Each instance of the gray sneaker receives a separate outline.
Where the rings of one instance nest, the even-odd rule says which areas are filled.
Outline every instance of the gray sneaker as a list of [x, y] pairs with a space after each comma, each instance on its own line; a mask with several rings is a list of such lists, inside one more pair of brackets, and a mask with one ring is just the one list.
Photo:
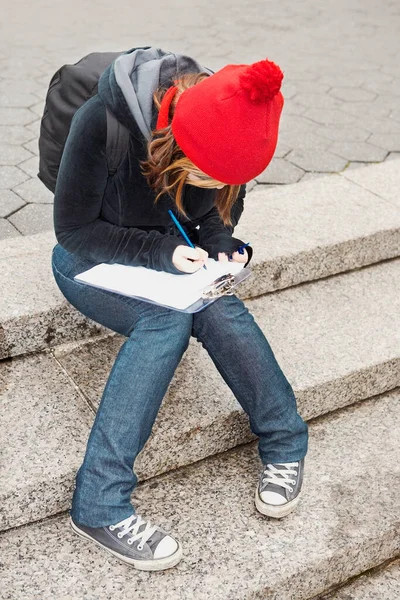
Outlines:
[[280, 518], [284, 517], [294, 510], [298, 503], [303, 479], [304, 469], [304, 458], [296, 462], [267, 464], [263, 465], [255, 495], [255, 504], [258, 511], [263, 514], [271, 517]]
[[180, 543], [159, 527], [150, 523], [136, 513], [118, 523], [106, 526], [94, 528], [74, 522], [70, 514], [70, 524], [73, 530], [79, 535], [90, 540], [122, 561], [140, 570], [149, 571], [156, 571], [166, 569], [174, 566], [182, 559], [182, 547]]

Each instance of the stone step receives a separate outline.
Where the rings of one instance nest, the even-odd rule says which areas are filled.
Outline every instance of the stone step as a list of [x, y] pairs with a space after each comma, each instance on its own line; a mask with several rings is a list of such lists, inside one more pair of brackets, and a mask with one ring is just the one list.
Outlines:
[[329, 593], [312, 600], [398, 600], [400, 597], [400, 559], [396, 559], [388, 564], [375, 568], [351, 581], [347, 584]]
[[173, 533], [183, 544], [183, 558], [177, 566], [160, 574], [133, 570], [91, 542], [78, 537], [71, 529], [65, 514], [1, 534], [3, 572], [2, 591], [5, 598], [53, 600], [75, 599], [106, 600], [117, 597], [138, 598], [143, 597], [164, 600], [222, 600], [262, 598], [266, 600], [310, 599], [399, 554], [400, 502], [399, 494], [400, 470], [398, 458], [399, 434], [395, 425], [400, 419], [400, 391], [395, 391], [326, 416], [311, 423], [309, 451], [306, 458], [303, 490], [297, 510], [281, 520], [274, 520], [259, 514], [254, 505], [254, 494], [261, 462], [254, 442], [144, 483], [136, 488], [132, 500], [137, 512]]
[[[340, 175], [332, 174], [307, 182], [271, 188], [258, 186], [248, 193], [245, 202], [246, 208], [234, 235], [251, 243], [254, 248], [252, 264], [253, 276], [238, 289], [238, 295], [245, 299], [367, 265], [398, 256], [400, 245], [400, 207], [393, 203], [391, 190], [388, 201], [383, 188], [381, 198]], [[0, 242], [0, 268], [3, 292], [0, 301], [0, 358], [38, 351], [68, 341], [76, 340], [107, 332], [104, 328], [83, 316], [64, 299], [54, 280], [51, 269], [51, 252], [56, 240], [53, 232]], [[392, 181], [397, 178], [400, 187], [399, 160], [388, 162], [393, 171]], [[361, 170], [367, 174], [369, 167]]]
[[[300, 413], [306, 420], [400, 386], [400, 343], [398, 330], [394, 326], [400, 316], [400, 260], [393, 260], [363, 269], [288, 289], [245, 302], [269, 341], [278, 361], [296, 393]], [[0, 490], [0, 530], [46, 517], [66, 509], [72, 496], [75, 473], [83, 459], [87, 437], [109, 372], [124, 338], [113, 334], [106, 339], [88, 341], [73, 348], [68, 344], [54, 350], [0, 362], [0, 393], [5, 410], [0, 413], [0, 447], [2, 451]], [[221, 377], [203, 346], [192, 339], [164, 398], [150, 437], [134, 465], [140, 481], [169, 471], [254, 439], [246, 415]]]

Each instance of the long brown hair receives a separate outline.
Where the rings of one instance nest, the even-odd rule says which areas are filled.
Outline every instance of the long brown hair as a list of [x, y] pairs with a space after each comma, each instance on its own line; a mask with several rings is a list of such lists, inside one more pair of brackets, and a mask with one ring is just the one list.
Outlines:
[[[147, 160], [140, 161], [141, 169], [149, 185], [157, 194], [155, 201], [156, 203], [162, 194], [167, 193], [173, 198], [178, 210], [187, 218], [183, 205], [182, 193], [185, 183], [203, 188], [214, 188], [223, 183], [211, 178], [195, 166], [192, 162], [183, 152], [175, 140], [172, 131], [171, 124], [166, 127], [158, 130], [152, 130], [150, 139], [147, 146]], [[224, 224], [231, 226], [231, 209], [238, 196], [241, 185], [225, 185], [224, 187], [216, 190], [215, 205]], [[185, 90], [199, 83], [210, 74], [204, 72], [180, 75], [175, 84], [178, 90], [171, 103], [169, 114], [169, 118], [172, 118], [180, 94]], [[152, 95], [155, 104], [158, 110], [167, 88], [159, 87]], [[195, 181], [186, 179], [191, 173], [200, 179]]]

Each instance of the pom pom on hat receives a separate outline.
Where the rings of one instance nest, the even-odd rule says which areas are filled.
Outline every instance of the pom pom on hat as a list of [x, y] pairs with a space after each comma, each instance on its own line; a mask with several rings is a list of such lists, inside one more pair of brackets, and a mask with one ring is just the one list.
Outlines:
[[281, 69], [273, 62], [266, 59], [249, 65], [241, 75], [239, 80], [241, 87], [249, 92], [249, 97], [252, 102], [257, 103], [273, 99], [276, 94], [280, 91], [283, 75]]

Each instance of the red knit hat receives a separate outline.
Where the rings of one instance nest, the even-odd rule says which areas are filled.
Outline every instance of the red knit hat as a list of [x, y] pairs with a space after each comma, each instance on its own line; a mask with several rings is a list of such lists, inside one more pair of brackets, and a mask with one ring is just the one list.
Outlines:
[[[266, 59], [249, 65], [242, 64], [236, 65], [230, 64], [183, 92], [179, 97], [171, 123], [172, 132], [177, 143], [188, 158], [201, 170], [212, 178], [226, 184], [235, 185], [246, 183], [264, 171], [271, 160], [276, 149], [280, 116], [284, 101], [280, 90], [283, 74], [279, 67], [274, 63]], [[157, 129], [168, 126], [169, 107], [178, 88], [172, 86], [167, 91], [162, 100], [157, 122]]]

